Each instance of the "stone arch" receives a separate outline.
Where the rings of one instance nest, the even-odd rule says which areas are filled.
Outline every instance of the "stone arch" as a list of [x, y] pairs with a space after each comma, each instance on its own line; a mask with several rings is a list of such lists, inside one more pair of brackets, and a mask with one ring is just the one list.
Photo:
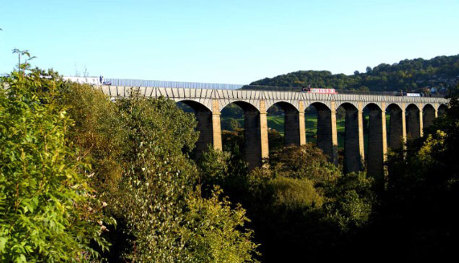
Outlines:
[[420, 108], [418, 107], [420, 106], [415, 103], [407, 103], [405, 106], [405, 110], [406, 112], [409, 108], [412, 109], [410, 108], [415, 108], [419, 110]]
[[416, 139], [420, 137], [421, 135], [421, 117], [422, 117], [420, 109], [416, 104], [408, 104], [406, 108], [406, 133], [407, 139]]
[[232, 101], [231, 103], [227, 103], [225, 107], [232, 103], [238, 106], [242, 109], [244, 117], [244, 140], [243, 147], [242, 151], [250, 169], [261, 166], [262, 161], [261, 142], [260, 112], [254, 105], [245, 101]]
[[433, 123], [434, 122], [436, 113], [435, 112], [435, 108], [430, 104], [426, 104], [423, 108], [423, 114], [422, 112], [423, 122], [423, 128], [425, 129], [431, 126]]
[[324, 100], [325, 101], [311, 100], [309, 101], [304, 101], [304, 107], [306, 108], [310, 108], [308, 107], [312, 106], [316, 109], [327, 110], [331, 110], [332, 107], [330, 101]]
[[196, 143], [196, 146], [192, 153], [194, 159], [199, 159], [203, 152], [207, 150], [209, 146], [213, 144], [213, 132], [212, 113], [210, 109], [204, 105], [198, 102], [191, 100], [181, 100], [176, 103], [182, 103], [192, 109], [197, 120], [197, 125], [196, 129], [199, 133], [199, 137]]
[[290, 110], [290, 108], [294, 108], [295, 110], [299, 111], [299, 101], [295, 101], [281, 100], [267, 100], [266, 103], [266, 109], [268, 109], [275, 105], [279, 106], [280, 104], [285, 105], [289, 105], [287, 106]]
[[284, 113], [284, 143], [287, 147], [287, 145], [300, 145], [300, 140], [299, 115], [300, 113], [296, 107], [290, 103], [284, 101], [280, 101], [270, 105], [272, 106], [268, 108], [268, 112], [274, 105], [280, 108]]
[[400, 103], [396, 102], [388, 102], [386, 105], [386, 109], [385, 107], [386, 113], [388, 110], [395, 109], [400, 109], [401, 111], [406, 109], [406, 107]]
[[358, 106], [352, 103], [341, 103], [337, 108], [337, 113], [339, 108], [343, 108], [345, 111], [345, 121], [344, 144], [344, 156], [343, 165], [344, 173], [356, 172], [360, 171], [363, 167], [362, 158], [360, 149], [359, 128], [359, 115]]
[[326, 110], [331, 111], [331, 107], [328, 103], [319, 101], [315, 101], [313, 102], [309, 102], [311, 103], [307, 104], [308, 107], [312, 106], [316, 108], [318, 110]]
[[[235, 100], [230, 103], [233, 103], [237, 105], [243, 109], [244, 111], [246, 110], [255, 111], [259, 111], [259, 108], [255, 105], [247, 101], [243, 100]], [[230, 104], [229, 102], [228, 104]]]
[[445, 112], [447, 111], [448, 107], [446, 104], [440, 104], [438, 108], [438, 116], [441, 116], [447, 113]]
[[194, 110], [206, 110], [211, 112], [211, 109], [206, 105], [200, 102], [195, 100], [185, 99], [180, 99], [175, 101], [178, 103], [182, 103], [188, 106]]
[[362, 109], [364, 109], [368, 107], [368, 105], [371, 109], [375, 109], [375, 107], [379, 108], [381, 111], [382, 109], [383, 108], [381, 103], [379, 102], [364, 101], [362, 105]]
[[[344, 101], [339, 101], [341, 102], [337, 102], [336, 106], [336, 110], [337, 109], [342, 106], [344, 105], [351, 105], [356, 108], [358, 108], [358, 103], [355, 101], [348, 101], [350, 102]], [[347, 107], [349, 106], [345, 106]]]
[[403, 111], [399, 104], [393, 103], [389, 104], [386, 108], [386, 113], [389, 114], [390, 118], [388, 129], [387, 128], [388, 134], [388, 144], [391, 149], [400, 149], [403, 145], [404, 141], [403, 134]]
[[332, 132], [332, 112], [329, 106], [323, 103], [319, 102], [313, 102], [307, 106], [312, 107], [317, 111], [317, 145], [328, 157], [330, 161], [335, 161], [335, 151], [333, 143]]
[[240, 105], [245, 105], [244, 107], [248, 108], [252, 107], [258, 111], [260, 111], [260, 107], [259, 100], [255, 100], [237, 99], [222, 99], [224, 100], [220, 100], [219, 106], [220, 110], [220, 112], [227, 106], [232, 103], [233, 103], [241, 107], [242, 108]]
[[368, 175], [374, 177], [376, 181], [379, 185], [383, 184], [384, 180], [384, 145], [383, 120], [385, 123], [385, 112], [383, 112], [380, 106], [375, 103], [368, 103], [362, 110], [368, 114], [367, 144], [365, 155], [366, 158], [367, 170]]

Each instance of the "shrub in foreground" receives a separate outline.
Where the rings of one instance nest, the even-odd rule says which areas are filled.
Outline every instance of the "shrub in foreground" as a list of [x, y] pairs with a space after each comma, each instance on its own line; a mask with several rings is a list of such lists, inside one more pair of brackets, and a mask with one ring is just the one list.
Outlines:
[[[34, 70], [29, 74], [13, 72], [11, 76], [3, 80], [7, 84], [0, 89], [0, 262], [32, 262], [89, 261], [97, 257], [97, 252], [90, 247], [90, 243], [94, 241], [103, 249], [107, 249], [107, 244], [101, 236], [104, 226], [104, 219], [101, 212], [102, 206], [94, 197], [94, 190], [88, 186], [88, 179], [86, 171], [86, 164], [77, 158], [77, 151], [67, 140], [66, 133], [73, 122], [66, 113], [65, 109], [55, 102], [58, 95], [57, 87], [60, 83], [56, 74]], [[43, 78], [44, 74], [50, 78]]]

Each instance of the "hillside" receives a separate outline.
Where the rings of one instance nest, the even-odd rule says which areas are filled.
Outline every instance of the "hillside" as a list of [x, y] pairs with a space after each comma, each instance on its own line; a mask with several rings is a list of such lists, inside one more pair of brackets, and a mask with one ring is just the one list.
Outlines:
[[[260, 80], [253, 82], [249, 85], [292, 87], [298, 88], [309, 85], [314, 88], [334, 88], [339, 90], [372, 91], [413, 91], [417, 92], [426, 91], [432, 88], [446, 92], [446, 89], [453, 87], [459, 82], [459, 55], [453, 56], [440, 56], [427, 60], [421, 58], [409, 60], [407, 59], [391, 65], [383, 63], [373, 68], [367, 67], [366, 72], [362, 73], [355, 71], [353, 75], [337, 74], [333, 74], [328, 71], [299, 71]], [[260, 89], [269, 89], [261, 87]]]

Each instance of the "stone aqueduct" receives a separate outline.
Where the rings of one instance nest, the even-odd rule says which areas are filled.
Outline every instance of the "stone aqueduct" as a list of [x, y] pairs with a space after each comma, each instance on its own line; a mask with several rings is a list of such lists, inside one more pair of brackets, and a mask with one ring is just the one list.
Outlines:
[[[307, 107], [314, 106], [317, 112], [317, 144], [329, 157], [331, 161], [337, 164], [338, 152], [338, 142], [336, 118], [336, 112], [339, 107], [345, 108], [344, 162], [344, 172], [350, 172], [362, 170], [365, 163], [368, 173], [375, 177], [379, 178], [384, 175], [384, 163], [388, 147], [395, 149], [400, 148], [407, 139], [423, 136], [423, 128], [427, 127], [432, 124], [434, 119], [446, 109], [447, 100], [442, 98], [343, 94], [320, 94], [295, 92], [203, 89], [102, 86], [101, 90], [112, 98], [129, 96], [133, 90], [146, 97], [164, 97], [186, 104], [192, 108], [198, 121], [198, 128], [200, 134], [196, 147], [196, 151], [204, 151], [211, 143], [215, 149], [222, 149], [221, 127], [220, 116], [222, 109], [233, 102], [244, 110], [245, 157], [251, 168], [261, 165], [263, 159], [269, 157], [267, 114], [267, 110], [275, 104], [284, 110], [284, 120], [285, 144], [302, 145], [306, 143], [305, 120], [304, 112]], [[368, 112], [369, 120], [367, 155], [365, 159], [364, 142], [363, 113], [364, 108]], [[390, 115], [390, 122], [386, 128], [386, 113]]]

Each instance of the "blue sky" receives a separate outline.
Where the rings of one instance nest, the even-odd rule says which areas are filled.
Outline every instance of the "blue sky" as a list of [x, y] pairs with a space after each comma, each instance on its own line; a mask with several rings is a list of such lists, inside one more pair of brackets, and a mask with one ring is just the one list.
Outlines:
[[364, 71], [367, 66], [373, 67], [381, 63], [394, 63], [406, 58], [410, 59], [420, 57], [428, 59], [440, 55], [459, 55], [459, 0], [342, 1], [334, 0], [311, 1], [289, 0], [211, 0], [166, 0], [162, 1], [92, 0], [64, 1], [52, 0], [0, 0], [0, 60], [0, 73], [11, 72], [18, 58], [10, 52], [13, 48], [28, 50], [37, 57], [32, 64], [42, 68], [53, 68], [64, 75], [70, 76], [87, 70], [89, 75], [122, 78], [245, 84], [260, 79], [299, 70], [329, 70], [334, 73], [352, 74], [355, 70]]

